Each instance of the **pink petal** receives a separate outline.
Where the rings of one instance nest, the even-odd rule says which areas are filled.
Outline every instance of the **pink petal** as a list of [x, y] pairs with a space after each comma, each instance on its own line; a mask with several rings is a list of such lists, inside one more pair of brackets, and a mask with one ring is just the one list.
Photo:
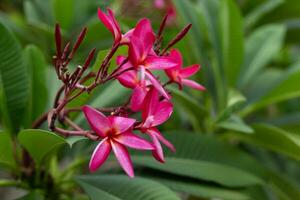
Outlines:
[[200, 67], [200, 65], [196, 64], [193, 65], [180, 70], [180, 76], [183, 78], [187, 78], [193, 75], [199, 71]]
[[111, 128], [111, 124], [107, 118], [107, 117], [97, 110], [89, 106], [83, 106], [82, 110], [83, 110], [85, 116], [93, 131], [94, 131], [102, 138], [106, 136], [106, 132]]
[[186, 85], [190, 87], [201, 91], [205, 90], [205, 87], [201, 85], [194, 81], [186, 79], [182, 79], [182, 84]]
[[118, 81], [124, 86], [128, 88], [135, 88], [137, 86], [138, 82], [137, 72], [134, 70], [131, 70], [127, 71], [123, 73], [117, 77]]
[[130, 132], [127, 132], [123, 133], [114, 138], [116, 141], [124, 145], [135, 149], [144, 150], [152, 150], [154, 149], [153, 145], [149, 143], [149, 142], [138, 136]]
[[155, 159], [159, 161], [160, 162], [164, 163], [165, 162], [163, 150], [161, 145], [157, 137], [156, 138], [156, 134], [152, 131], [147, 130], [147, 132], [151, 138], [153, 143], [153, 145], [155, 149], [155, 150], [152, 151], [152, 153]]
[[119, 42], [121, 39], [121, 35], [120, 28], [111, 10], [109, 8], [108, 11], [108, 15], [101, 11], [103, 10], [99, 9], [98, 10], [98, 17], [106, 27], [113, 35], [115, 40], [115, 42]]
[[131, 110], [135, 112], [140, 111], [142, 108], [143, 104], [146, 94], [147, 93], [146, 88], [139, 86], [137, 86], [133, 91], [130, 102]]
[[98, 144], [91, 157], [89, 164], [89, 168], [91, 172], [93, 172], [95, 171], [105, 162], [108, 157], [111, 150], [111, 146], [108, 140], [108, 138], [105, 138]]
[[172, 103], [171, 103], [167, 101], [163, 101], [159, 103], [155, 109], [155, 113], [153, 114], [154, 120], [153, 118], [152, 126], [156, 126], [161, 124], [165, 122], [165, 121], [169, 119], [173, 111], [173, 107]]
[[165, 138], [163, 136], [158, 130], [157, 128], [151, 128], [152, 133], [155, 134], [158, 139], [164, 144], [172, 151], [175, 152], [176, 150], [174, 146]]
[[170, 57], [166, 57], [152, 56], [148, 56], [143, 63], [146, 68], [154, 70], [166, 69], [174, 67], [176, 67], [177, 63], [176, 64], [175, 60]]
[[144, 108], [143, 106], [142, 118], [144, 121], [156, 111], [156, 108], [159, 102], [159, 95], [157, 91], [157, 90], [152, 87], [151, 87], [149, 91], [148, 91], [143, 104]]
[[159, 92], [159, 93], [167, 99], [171, 99], [170, 98], [168, 94], [163, 87], [155, 77], [154, 77], [147, 69], [145, 73], [148, 78], [152, 84]]
[[113, 27], [114, 33], [116, 39], [115, 40], [119, 42], [121, 40], [122, 34], [121, 36], [121, 32], [118, 22], [116, 20], [114, 15], [111, 9], [107, 9], [108, 11], [109, 17], [110, 15], [111, 20], [114, 25]]
[[119, 163], [123, 169], [127, 174], [130, 177], [134, 177], [134, 173], [131, 159], [127, 149], [121, 144], [117, 142], [111, 141], [111, 145], [115, 155]]
[[108, 118], [113, 127], [117, 130], [117, 133], [115, 134], [119, 134], [124, 132], [131, 128], [136, 121], [135, 119], [123, 117], [115, 116], [109, 116]]
[[154, 43], [155, 39], [155, 35], [152, 29], [151, 23], [149, 19], [141, 19], [137, 24], [133, 32], [132, 31], [132, 35], [140, 39], [142, 42], [146, 53], [148, 54]]
[[178, 69], [182, 67], [183, 63], [182, 55], [181, 54], [179, 50], [174, 49], [170, 51], [169, 57], [170, 57], [175, 60], [177, 64], [176, 68], [178, 68]]
[[132, 35], [130, 40], [128, 54], [130, 62], [136, 67], [146, 58], [147, 54], [147, 52], [145, 52], [145, 49], [143, 43], [141, 39]]

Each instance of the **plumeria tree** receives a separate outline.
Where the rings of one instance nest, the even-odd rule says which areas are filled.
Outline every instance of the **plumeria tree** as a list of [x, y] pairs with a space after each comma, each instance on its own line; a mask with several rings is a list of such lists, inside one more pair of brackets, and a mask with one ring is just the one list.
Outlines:
[[40, 0], [10, 1], [0, 1], [0, 199], [17, 199], [114, 200], [118, 199], [133, 200], [213, 200], [217, 199], [232, 200], [294, 200], [300, 198], [299, 176], [299, 104], [300, 88], [298, 20], [300, 11], [295, 0], [284, 1], [232, 0], [132, 0], [120, 1]]

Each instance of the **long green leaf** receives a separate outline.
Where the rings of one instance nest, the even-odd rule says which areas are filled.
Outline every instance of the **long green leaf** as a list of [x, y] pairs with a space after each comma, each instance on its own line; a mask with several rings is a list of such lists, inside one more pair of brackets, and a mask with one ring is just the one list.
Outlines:
[[[98, 194], [105, 192], [114, 197], [115, 198], [109, 197], [108, 200], [113, 199], [113, 200], [117, 199], [128, 200], [151, 200], [155, 199], [166, 200], [179, 200], [179, 197], [167, 187], [157, 182], [148, 179], [137, 177], [131, 179], [126, 176], [122, 175], [108, 175], [98, 176], [92, 175], [94, 176], [80, 176], [76, 179], [79, 184], [83, 187], [90, 197], [92, 199], [99, 199]], [[93, 186], [90, 189], [88, 185]], [[96, 188], [98, 189], [96, 193]]]
[[9, 134], [5, 132], [0, 131], [0, 153], [1, 151], [0, 158], [0, 165], [2, 165], [6, 167], [14, 168], [16, 164], [15, 159], [14, 161], [13, 151], [13, 147], [12, 140]]
[[20, 45], [12, 34], [4, 25], [0, 23], [0, 87], [2, 87], [2, 102], [0, 102], [3, 109], [2, 111], [3, 121], [2, 121], [11, 132], [16, 133], [21, 124], [22, 117], [23, 117], [26, 104], [28, 98], [29, 90], [28, 74], [22, 54]]
[[245, 28], [248, 30], [252, 28], [255, 24], [267, 14], [277, 8], [284, 3], [284, 0], [269, 0], [259, 5], [245, 17]]
[[161, 178], [156, 178], [154, 179], [166, 185], [172, 189], [176, 191], [182, 192], [193, 195], [198, 197], [211, 198], [220, 198], [226, 200], [248, 200], [249, 198], [247, 195], [242, 193], [241, 191], [224, 188], [202, 184], [196, 182], [192, 182], [177, 180], [169, 180]]
[[[176, 153], [166, 151], [166, 160], [165, 164], [158, 163], [148, 155], [138, 155], [133, 157], [134, 162], [140, 165], [156, 169], [165, 172], [208, 181], [212, 181], [229, 187], [245, 186], [263, 183], [261, 177], [264, 177], [263, 172], [264, 170], [253, 160], [246, 154], [230, 146], [220, 142], [213, 138], [189, 133], [182, 131], [184, 132], [174, 132], [171, 134], [165, 134], [168, 139], [173, 143], [176, 148]], [[236, 177], [235, 179], [229, 178], [233, 176]], [[240, 162], [236, 162], [236, 160], [240, 160]]]
[[53, 12], [56, 22], [60, 24], [62, 28], [69, 28], [72, 24], [73, 20], [72, 20], [75, 13], [74, 12], [74, 0], [62, 0], [64, 1], [58, 0], [52, 0]]
[[285, 27], [281, 25], [267, 25], [258, 29], [247, 39], [246, 44], [245, 58], [244, 61], [238, 84], [240, 88], [244, 88], [248, 85], [250, 81], [254, 81], [255, 76], [262, 71], [265, 66], [270, 63], [274, 57], [279, 51], [281, 49], [285, 33]]
[[296, 134], [290, 133], [286, 131], [270, 125], [266, 124], [256, 124], [251, 127], [255, 130], [253, 134], [248, 134], [232, 133], [232, 137], [240, 140], [247, 143], [260, 146], [269, 150], [284, 154], [298, 160], [300, 159], [300, 136]]
[[48, 100], [48, 95], [46, 83], [46, 75], [47, 65], [43, 55], [41, 51], [38, 47], [31, 45], [26, 47], [25, 52], [25, 56], [27, 60], [28, 66], [28, 70], [30, 73], [30, 83], [31, 91], [30, 98], [28, 103], [27, 112], [26, 119], [27, 117], [27, 127], [31, 127], [30, 125], [32, 121], [33, 121], [42, 114], [45, 110], [46, 105]]
[[227, 80], [228, 84], [231, 86], [235, 85], [243, 59], [244, 42], [243, 41], [243, 24], [241, 15], [238, 7], [236, 3], [232, 0], [222, 0], [221, 3], [220, 14], [219, 18], [220, 28], [220, 32], [222, 52], [222, 61], [221, 65], [225, 73]]

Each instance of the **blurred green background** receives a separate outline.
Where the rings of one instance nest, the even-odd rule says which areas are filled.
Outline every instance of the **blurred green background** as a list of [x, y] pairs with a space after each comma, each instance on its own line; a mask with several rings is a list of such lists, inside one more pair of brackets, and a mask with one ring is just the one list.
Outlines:
[[[133, 27], [140, 18], [146, 17], [151, 19], [154, 29], [157, 30], [164, 15], [171, 10], [173, 14], [164, 33], [164, 45], [170, 40], [189, 22], [193, 25], [187, 37], [175, 46], [183, 53], [185, 66], [196, 63], [201, 64], [202, 70], [193, 78], [207, 88], [206, 92], [198, 92], [185, 88], [182, 92], [173, 87], [169, 88], [174, 97], [175, 111], [170, 120], [162, 126], [161, 130], [177, 149], [176, 154], [166, 151], [166, 164], [156, 163], [149, 154], [132, 153], [138, 178], [131, 180], [119, 174], [119, 168], [114, 165], [102, 169], [95, 175], [77, 176], [81, 174], [87, 174], [86, 167], [93, 146], [85, 140], [78, 141], [71, 149], [67, 147], [60, 148], [61, 154], [52, 154], [46, 167], [53, 180], [55, 187], [49, 189], [47, 185], [31, 185], [28, 189], [15, 190], [22, 187], [17, 184], [8, 184], [0, 178], [0, 197], [9, 199], [24, 193], [24, 199], [43, 199], [46, 190], [58, 192], [61, 199], [143, 199], [183, 199], [194, 200], [213, 199], [240, 200], [244, 199], [263, 200], [300, 200], [300, 58], [300, 0], [165, 0], [161, 6], [157, 5], [158, 1], [150, 0], [88, 0], [0, 0], [0, 111], [1, 115], [0, 130], [11, 136], [29, 127], [33, 120], [51, 108], [54, 96], [60, 85], [55, 75], [52, 63], [52, 57], [55, 53], [55, 45], [53, 36], [55, 23], [61, 24], [64, 40], [74, 42], [81, 29], [86, 26], [88, 30], [87, 36], [70, 65], [82, 64], [90, 49], [97, 48], [99, 59], [112, 44], [112, 36], [97, 18], [97, 8], [111, 7], [114, 11], [124, 33]], [[98, 89], [91, 95], [84, 95], [69, 106], [81, 105], [85, 103], [95, 106], [106, 106], [117, 105], [130, 94], [115, 81]], [[20, 170], [13, 157], [11, 141], [15, 140], [14, 136], [8, 138], [3, 133], [0, 137], [0, 167], [3, 166], [0, 177], [14, 178], [13, 171]], [[87, 127], [82, 115], [73, 117], [81, 125]], [[26, 180], [15, 178], [22, 182]]]

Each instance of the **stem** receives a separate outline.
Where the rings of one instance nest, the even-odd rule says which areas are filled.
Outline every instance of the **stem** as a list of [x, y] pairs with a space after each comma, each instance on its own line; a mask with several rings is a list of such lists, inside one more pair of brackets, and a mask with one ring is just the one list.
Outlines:
[[111, 59], [119, 47], [120, 45], [120, 43], [117, 43], [116, 45], [115, 43], [109, 52], [106, 56], [99, 69], [96, 76], [95, 81], [96, 82], [98, 82], [100, 77], [100, 75], [104, 69], [108, 64]]

